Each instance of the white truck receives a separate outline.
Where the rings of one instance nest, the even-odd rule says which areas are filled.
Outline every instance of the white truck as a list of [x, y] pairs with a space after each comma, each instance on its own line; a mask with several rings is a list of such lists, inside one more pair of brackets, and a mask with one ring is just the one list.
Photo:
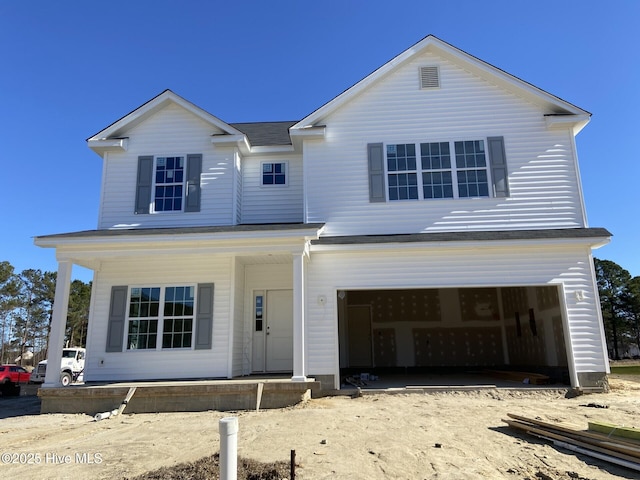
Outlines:
[[[83, 375], [86, 352], [86, 348], [76, 347], [63, 348], [60, 369], [60, 380], [63, 386], [67, 386], [71, 383], [81, 381]], [[48, 360], [42, 360], [31, 374], [31, 382], [36, 383], [44, 383]]]

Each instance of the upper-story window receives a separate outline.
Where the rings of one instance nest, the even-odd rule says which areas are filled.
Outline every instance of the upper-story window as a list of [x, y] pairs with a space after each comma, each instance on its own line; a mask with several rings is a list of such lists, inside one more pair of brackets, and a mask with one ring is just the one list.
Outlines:
[[453, 184], [451, 168], [450, 146], [448, 142], [440, 142], [436, 143], [423, 143], [420, 145], [421, 155], [423, 198], [427, 199], [432, 198], [453, 198]]
[[396, 145], [387, 145], [388, 193], [389, 191], [389, 200], [418, 199], [418, 188], [416, 166], [416, 146], [413, 144], [400, 144]]
[[285, 162], [274, 163], [264, 162], [262, 165], [262, 174], [261, 185], [286, 185], [287, 181], [287, 163]]
[[[468, 141], [440, 142], [413, 144], [388, 144], [386, 150], [386, 162], [389, 200], [489, 197], [489, 168], [485, 151], [484, 140]], [[455, 152], [453, 162], [451, 152]], [[420, 160], [419, 166], [417, 160], [418, 156]]]
[[454, 142], [455, 148], [458, 194], [459, 197], [489, 197], [489, 192], [488, 181], [489, 175], [484, 143], [483, 139], [474, 141], [458, 141]]
[[185, 176], [184, 157], [180, 156], [173, 156], [171, 157], [156, 157], [155, 168], [154, 212], [182, 211], [184, 195], [184, 184]]
[[165, 156], [142, 155], [138, 157], [138, 164], [136, 185], [135, 214], [147, 214], [171, 212], [200, 212], [201, 190], [202, 154], [185, 154], [187, 155]]

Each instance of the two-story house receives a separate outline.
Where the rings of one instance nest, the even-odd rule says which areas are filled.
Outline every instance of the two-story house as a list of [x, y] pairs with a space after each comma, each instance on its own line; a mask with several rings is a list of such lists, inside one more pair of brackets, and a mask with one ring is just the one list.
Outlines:
[[[88, 145], [104, 162], [97, 230], [36, 237], [36, 246], [55, 248], [59, 265], [49, 358], [61, 355], [72, 265], [81, 265], [94, 271], [85, 375], [87, 381], [193, 378], [234, 378], [255, 373], [288, 372], [294, 382], [316, 377], [327, 388], [340, 388], [340, 375], [350, 371], [501, 368], [534, 370], [564, 376], [575, 387], [601, 387], [609, 370], [591, 250], [609, 242], [609, 231], [588, 227], [574, 138], [589, 121], [590, 113], [482, 61], [430, 35], [299, 121], [229, 124], [167, 90], [89, 138]], [[47, 373], [45, 388], [59, 381], [53, 368]]]

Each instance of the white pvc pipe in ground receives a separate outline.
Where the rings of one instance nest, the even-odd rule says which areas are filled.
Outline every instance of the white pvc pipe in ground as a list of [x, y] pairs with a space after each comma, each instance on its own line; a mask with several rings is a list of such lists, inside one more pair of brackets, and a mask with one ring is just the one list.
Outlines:
[[238, 417], [227, 417], [219, 420], [220, 450], [220, 480], [237, 480], [237, 445]]

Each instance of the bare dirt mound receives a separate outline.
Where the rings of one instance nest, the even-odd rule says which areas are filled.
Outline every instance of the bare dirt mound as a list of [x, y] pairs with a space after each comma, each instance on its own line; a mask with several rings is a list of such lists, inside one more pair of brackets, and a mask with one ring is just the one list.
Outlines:
[[[180, 464], [173, 467], [166, 467], [138, 476], [130, 480], [215, 480], [220, 478], [220, 468], [219, 453], [193, 462]], [[267, 464], [244, 458], [238, 458], [238, 473], [237, 478], [243, 480], [279, 480], [290, 477], [290, 465], [285, 462], [277, 462]]]

